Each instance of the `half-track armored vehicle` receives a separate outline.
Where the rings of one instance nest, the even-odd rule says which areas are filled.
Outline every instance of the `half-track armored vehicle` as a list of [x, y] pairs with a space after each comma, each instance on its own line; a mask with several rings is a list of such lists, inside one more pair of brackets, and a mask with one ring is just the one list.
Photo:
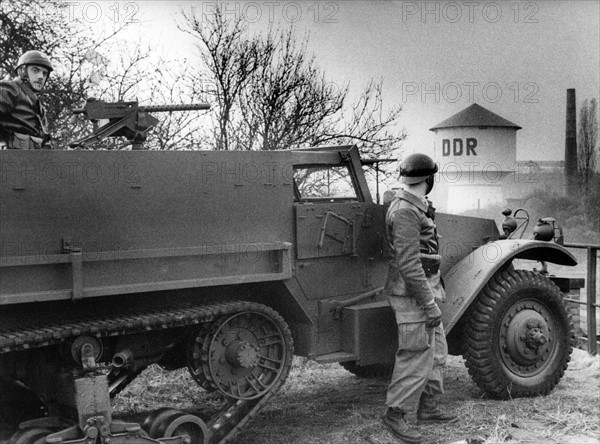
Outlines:
[[[326, 363], [338, 362], [360, 377], [385, 373], [391, 368], [397, 343], [394, 316], [381, 292], [389, 259], [384, 236], [385, 206], [376, 202], [371, 195], [358, 149], [353, 145], [306, 150], [259, 152], [171, 151], [0, 150], [0, 398], [3, 419], [21, 423], [10, 442], [16, 444], [61, 443], [220, 443], [230, 441], [240, 428], [258, 412], [286, 380], [295, 354]], [[464, 355], [472, 377], [483, 390], [498, 398], [547, 394], [559, 381], [571, 356], [573, 329], [560, 292], [568, 290], [569, 280], [556, 278], [545, 272], [517, 269], [517, 258], [574, 266], [576, 260], [564, 247], [552, 241], [509, 239], [492, 220], [437, 214], [447, 300], [441, 307], [451, 353]], [[168, 369], [188, 368], [194, 380], [206, 390], [223, 394], [224, 404], [212, 417], [202, 418], [168, 405], [150, 415], [142, 425], [119, 420], [111, 413], [111, 399], [153, 363]]]

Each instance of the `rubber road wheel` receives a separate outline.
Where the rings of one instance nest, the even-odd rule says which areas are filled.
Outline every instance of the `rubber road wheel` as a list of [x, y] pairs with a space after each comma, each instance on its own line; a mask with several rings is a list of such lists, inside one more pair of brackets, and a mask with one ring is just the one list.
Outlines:
[[548, 394], [559, 382], [569, 362], [574, 340], [572, 320], [559, 289], [552, 281], [540, 274], [528, 271], [510, 269], [495, 275], [487, 284], [467, 312], [465, 329], [467, 344], [467, 349], [464, 355], [469, 372], [478, 386], [493, 397], [504, 399]]

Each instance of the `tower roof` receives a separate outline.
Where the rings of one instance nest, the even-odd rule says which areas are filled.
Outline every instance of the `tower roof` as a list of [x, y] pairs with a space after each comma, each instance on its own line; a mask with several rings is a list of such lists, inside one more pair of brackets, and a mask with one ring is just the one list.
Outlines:
[[447, 119], [430, 128], [430, 131], [434, 131], [438, 129], [458, 127], [498, 127], [513, 128], [517, 130], [523, 128], [505, 119], [475, 103]]

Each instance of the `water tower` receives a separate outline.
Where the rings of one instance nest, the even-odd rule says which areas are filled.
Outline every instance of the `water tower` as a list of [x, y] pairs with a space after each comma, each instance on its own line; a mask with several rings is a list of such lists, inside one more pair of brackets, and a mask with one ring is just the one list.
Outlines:
[[439, 180], [432, 193], [432, 199], [441, 212], [460, 213], [469, 210], [504, 204], [503, 184], [516, 170], [516, 133], [521, 127], [488, 110], [477, 104], [474, 104], [429, 129], [435, 133], [434, 152], [434, 159], [439, 165]]

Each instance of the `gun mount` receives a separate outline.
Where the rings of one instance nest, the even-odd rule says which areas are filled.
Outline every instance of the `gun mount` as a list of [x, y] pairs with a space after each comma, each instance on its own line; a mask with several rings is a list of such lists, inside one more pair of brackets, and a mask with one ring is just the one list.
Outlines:
[[[88, 98], [83, 108], [76, 108], [72, 110], [74, 115], [82, 114], [95, 125], [92, 133], [70, 143], [69, 147], [84, 147], [103, 140], [108, 137], [115, 137], [124, 136], [132, 145], [132, 149], [143, 149], [143, 143], [146, 139], [148, 131], [158, 123], [158, 119], [148, 113], [155, 112], [163, 112], [205, 110], [210, 109], [210, 104], [203, 103], [191, 104], [177, 104], [141, 106], [136, 101], [126, 102], [115, 102], [111, 103], [93, 98]], [[99, 124], [104, 120], [108, 120], [107, 124]]]

